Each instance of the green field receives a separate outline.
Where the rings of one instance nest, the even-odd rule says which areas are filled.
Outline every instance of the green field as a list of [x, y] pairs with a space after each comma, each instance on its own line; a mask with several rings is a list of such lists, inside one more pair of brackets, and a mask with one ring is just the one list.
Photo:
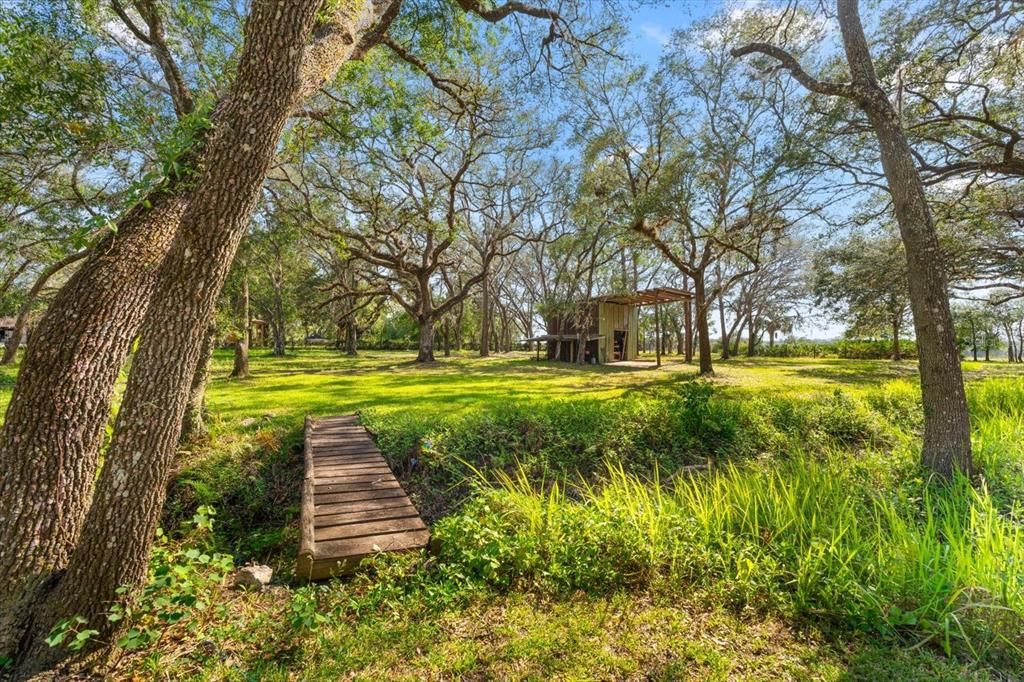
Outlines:
[[[168, 537], [153, 557], [154, 582], [131, 619], [140, 637], [110, 662], [109, 676], [184, 679], [1018, 679], [1024, 631], [1024, 376], [1012, 365], [965, 363], [982, 480], [945, 488], [925, 480], [915, 462], [920, 415], [914, 364], [830, 359], [738, 359], [719, 364], [714, 381], [696, 381], [694, 368], [670, 357], [663, 368], [577, 367], [536, 361], [526, 353], [482, 359], [464, 355], [420, 367], [409, 353], [367, 351], [354, 360], [326, 350], [300, 350], [282, 359], [254, 352], [250, 380], [229, 380], [230, 352], [216, 353], [208, 396], [212, 442], [182, 450], [163, 521]], [[349, 580], [300, 587], [290, 574], [296, 548], [303, 417], [360, 412], [441, 542], [441, 553], [380, 558]], [[277, 569], [273, 589], [258, 595], [229, 590], [216, 562], [265, 562]], [[711, 461], [712, 474], [663, 482], [680, 465]], [[14, 372], [0, 369], [0, 403], [9, 399]], [[194, 526], [208, 508], [214, 509], [213, 532]]]

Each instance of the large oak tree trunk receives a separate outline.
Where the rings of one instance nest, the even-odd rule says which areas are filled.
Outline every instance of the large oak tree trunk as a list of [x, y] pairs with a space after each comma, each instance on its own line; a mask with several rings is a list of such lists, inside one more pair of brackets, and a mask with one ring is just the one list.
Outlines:
[[706, 296], [703, 274], [694, 278], [694, 296], [695, 314], [698, 339], [699, 373], [706, 376], [714, 374], [711, 354], [712, 354], [710, 334], [708, 320], [709, 308]]
[[205, 442], [210, 438], [206, 425], [206, 403], [205, 399], [210, 370], [210, 362], [212, 358], [216, 336], [216, 327], [211, 325], [202, 346], [199, 358], [190, 388], [188, 401], [183, 421], [180, 442], [188, 444], [197, 444]]
[[948, 477], [958, 470], [969, 475], [972, 469], [970, 431], [966, 398], [942, 255], [921, 179], [897, 112], [878, 83], [860, 18], [857, 0], [837, 0], [838, 15], [846, 53], [853, 79], [864, 91], [859, 103], [870, 121], [879, 143], [881, 160], [907, 257], [910, 298], [918, 347], [924, 417], [923, 464], [941, 476]]
[[757, 52], [773, 56], [807, 88], [820, 94], [847, 98], [855, 102], [866, 115], [879, 143], [880, 156], [907, 259], [910, 300], [918, 346], [924, 421], [923, 464], [944, 478], [959, 470], [970, 475], [972, 470], [970, 432], [967, 405], [942, 255], [921, 179], [898, 113], [879, 84], [859, 13], [858, 0], [837, 0], [837, 12], [851, 83], [820, 82], [803, 70], [794, 56], [774, 46], [756, 43], [734, 50], [735, 57]]
[[233, 368], [230, 377], [233, 378], [243, 379], [248, 378], [250, 373], [249, 366], [249, 348], [248, 344], [244, 338], [239, 338], [234, 345], [234, 355]]
[[152, 302], [143, 325], [139, 349], [133, 365], [113, 437], [77, 547], [60, 582], [37, 612], [35, 634], [24, 668], [29, 671], [50, 666], [66, 652], [47, 647], [41, 638], [59, 619], [81, 614], [104, 635], [111, 626], [101, 615], [117, 598], [119, 585], [137, 586], [143, 579], [191, 384], [202, 344], [218, 295], [250, 216], [282, 130], [301, 88], [300, 68], [319, 0], [256, 1], [246, 25], [246, 39], [234, 84], [212, 134], [205, 166], [177, 236], [162, 268]]
[[242, 334], [233, 343], [234, 353], [233, 369], [230, 375], [231, 378], [246, 379], [249, 375], [249, 351], [252, 341], [252, 334], [249, 281], [247, 274], [242, 281], [242, 288], [240, 304], [239, 319]]
[[898, 361], [902, 360], [902, 353], [900, 341], [901, 323], [901, 319], [893, 317], [892, 326], [892, 348], [891, 359], [894, 361]]
[[481, 315], [480, 338], [480, 346], [479, 353], [480, 357], [487, 357], [490, 355], [491, 333], [491, 319], [492, 311], [490, 289], [488, 278], [486, 276], [481, 284]]
[[46, 342], [30, 344], [23, 358], [13, 394], [0, 435], [0, 581], [0, 657], [16, 651], [38, 591], [54, 571], [63, 569], [78, 538], [92, 489], [103, 430], [109, 418], [114, 385], [149, 303], [159, 265], [164, 258], [188, 201], [183, 193], [157, 192], [120, 219], [117, 230], [94, 246], [88, 258], [56, 295], [35, 330], [35, 337]]
[[427, 317], [419, 319], [419, 334], [417, 362], [425, 363], [430, 362], [434, 362], [434, 321], [432, 317]]
[[351, 320], [345, 324], [345, 343], [346, 355], [350, 357], [356, 357], [358, 354], [358, 337], [356, 324], [354, 320]]

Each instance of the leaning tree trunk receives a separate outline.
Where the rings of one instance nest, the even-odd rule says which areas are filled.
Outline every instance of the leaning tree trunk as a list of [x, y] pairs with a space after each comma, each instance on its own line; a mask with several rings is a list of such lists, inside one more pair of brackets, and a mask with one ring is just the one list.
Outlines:
[[22, 670], [29, 672], [53, 665], [66, 651], [48, 647], [41, 637], [60, 619], [80, 614], [105, 637], [112, 625], [101, 614], [119, 599], [118, 586], [136, 586], [144, 579], [150, 550], [180, 432], [188, 394], [203, 340], [222, 286], [253, 209], [282, 130], [301, 88], [300, 69], [319, 0], [255, 1], [246, 25], [246, 38], [234, 83], [210, 141], [206, 167], [198, 178], [192, 200], [182, 220], [182, 226], [162, 268], [145, 323], [112, 440], [77, 547], [60, 582], [37, 611], [33, 636]]
[[848, 61], [854, 81], [864, 90], [860, 103], [874, 130], [879, 143], [882, 166], [889, 188], [907, 259], [910, 297], [918, 348], [924, 415], [924, 442], [922, 458], [924, 465], [945, 478], [958, 470], [969, 475], [972, 470], [970, 430], [965, 392], [942, 254], [921, 179], [897, 112], [878, 83], [860, 19], [857, 0], [838, 0], [838, 14]]
[[113, 389], [150, 300], [158, 268], [166, 254], [188, 201], [184, 194], [165, 190], [153, 193], [121, 218], [116, 232], [94, 246], [85, 262], [59, 291], [35, 329], [35, 337], [46, 342], [30, 344], [24, 356], [0, 435], [0, 606], [0, 657], [16, 651], [39, 590], [53, 572], [63, 569], [77, 540], [92, 490], [103, 429], [110, 416]]
[[14, 362], [20, 343], [26, 332], [28, 319], [36, 300], [51, 277], [64, 268], [86, 257], [89, 253], [89, 249], [84, 249], [67, 256], [44, 269], [28, 292], [17, 316], [13, 335], [7, 341], [2, 359], [0, 364], [7, 365]]
[[209, 440], [209, 433], [206, 426], [206, 392], [210, 371], [210, 363], [213, 353], [217, 327], [211, 324], [203, 341], [196, 369], [194, 373], [189, 392], [189, 396], [183, 420], [180, 442], [184, 444], [199, 444]]
[[757, 52], [776, 58], [805, 87], [820, 94], [851, 99], [865, 113], [878, 141], [882, 167], [893, 202], [893, 210], [899, 227], [907, 261], [910, 299], [918, 347], [924, 422], [922, 464], [940, 476], [948, 478], [957, 470], [969, 475], [972, 471], [970, 429], [959, 351], [957, 347], [942, 254], [913, 153], [905, 134], [898, 113], [879, 84], [859, 14], [858, 0], [837, 0], [837, 12], [851, 83], [833, 83], [818, 81], [802, 69], [794, 56], [774, 46], [754, 43], [733, 51], [734, 57]]

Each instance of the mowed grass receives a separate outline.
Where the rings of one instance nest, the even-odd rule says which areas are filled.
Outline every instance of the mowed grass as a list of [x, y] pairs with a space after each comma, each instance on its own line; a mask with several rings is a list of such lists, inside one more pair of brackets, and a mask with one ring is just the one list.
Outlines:
[[[662, 368], [655, 368], [653, 358], [645, 357], [650, 367], [578, 366], [535, 360], [533, 353], [510, 353], [482, 359], [467, 351], [426, 366], [416, 363], [414, 352], [364, 351], [354, 359], [328, 349], [296, 349], [284, 357], [273, 357], [266, 349], [255, 349], [251, 355], [252, 376], [245, 380], [229, 379], [233, 354], [227, 350], [216, 351], [207, 398], [211, 416], [229, 422], [266, 415], [299, 419], [305, 416], [351, 413], [371, 407], [394, 411], [413, 410], [441, 415], [512, 401], [559, 398], [611, 399], [635, 391], [643, 391], [697, 375], [696, 365], [683, 363], [678, 356], [666, 356]], [[777, 394], [793, 397], [840, 389], [853, 393], [897, 378], [916, 382], [916, 363], [866, 360], [783, 358], [738, 358], [716, 363], [715, 382], [729, 389]], [[964, 369], [968, 382], [989, 376], [1023, 376], [1024, 368], [1006, 363], [964, 362]], [[16, 366], [0, 366], [0, 409], [6, 409], [16, 379]]]
[[[429, 365], [416, 364], [413, 352], [365, 351], [353, 359], [330, 349], [298, 350], [278, 359], [260, 348], [251, 355], [252, 377], [242, 381], [229, 379], [232, 357], [229, 351], [216, 352], [208, 394], [209, 411], [218, 418], [229, 421], [269, 415], [296, 419], [308, 415], [329, 415], [356, 412], [372, 407], [390, 411], [415, 410], [422, 413], [444, 415], [511, 402], [563, 398], [613, 399], [626, 394], [646, 391], [697, 376], [696, 366], [670, 355], [659, 369], [649, 357], [649, 367], [579, 366], [535, 360], [533, 353], [510, 353], [484, 359], [465, 352]], [[916, 382], [916, 363], [866, 360], [815, 359], [739, 358], [717, 363], [715, 382], [728, 390], [772, 393], [793, 398], [841, 389], [852, 393], [878, 386], [882, 382], [901, 379]], [[1024, 375], [1023, 367], [1000, 363], [964, 363], [965, 374], [969, 381], [991, 376]]]

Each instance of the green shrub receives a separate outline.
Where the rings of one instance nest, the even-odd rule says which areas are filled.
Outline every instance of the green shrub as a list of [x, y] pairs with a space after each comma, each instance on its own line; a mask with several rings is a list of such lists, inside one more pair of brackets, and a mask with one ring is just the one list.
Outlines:
[[[836, 355], [842, 359], [890, 359], [892, 355], [892, 341], [883, 339], [873, 340], [844, 339], [834, 343]], [[901, 340], [900, 347], [903, 359], [915, 359], [917, 355], [916, 341]]]
[[793, 358], [797, 357], [818, 358], [835, 356], [836, 352], [833, 344], [829, 342], [818, 342], [802, 340], [792, 340], [770, 346], [762, 343], [756, 347], [756, 355], [764, 357]]

